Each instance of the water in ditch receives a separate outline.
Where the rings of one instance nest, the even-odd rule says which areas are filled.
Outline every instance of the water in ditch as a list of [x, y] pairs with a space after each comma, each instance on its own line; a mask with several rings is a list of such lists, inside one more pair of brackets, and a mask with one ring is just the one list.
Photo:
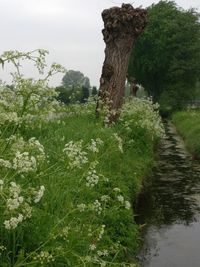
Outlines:
[[152, 183], [146, 192], [139, 197], [137, 208], [137, 220], [140, 225], [143, 225], [144, 243], [143, 247], [138, 258], [142, 267], [200, 267], [200, 163], [192, 159], [191, 155], [187, 151], [184, 146], [182, 139], [177, 134], [172, 124], [166, 123], [166, 137], [163, 141], [160, 147], [158, 162], [153, 172]]

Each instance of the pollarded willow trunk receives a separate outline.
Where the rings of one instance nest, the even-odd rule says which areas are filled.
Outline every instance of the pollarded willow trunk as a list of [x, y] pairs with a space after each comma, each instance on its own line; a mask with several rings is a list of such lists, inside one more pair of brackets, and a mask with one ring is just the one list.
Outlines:
[[[146, 10], [138, 8], [134, 9], [132, 5], [128, 4], [122, 4], [122, 7], [115, 7], [107, 9], [102, 12], [102, 16], [104, 23], [104, 28], [102, 31], [106, 45], [105, 52], [105, 60], [103, 64], [102, 73], [100, 80], [100, 86], [99, 95], [100, 101], [98, 101], [96, 110], [98, 114], [104, 104], [109, 104], [109, 111], [117, 111], [122, 106], [125, 88], [125, 83], [128, 65], [128, 62], [131, 51], [135, 41], [139, 35], [144, 29], [146, 25], [147, 21], [147, 14]], [[111, 115], [109, 119], [113, 121], [117, 118], [117, 114], [115, 115]]]

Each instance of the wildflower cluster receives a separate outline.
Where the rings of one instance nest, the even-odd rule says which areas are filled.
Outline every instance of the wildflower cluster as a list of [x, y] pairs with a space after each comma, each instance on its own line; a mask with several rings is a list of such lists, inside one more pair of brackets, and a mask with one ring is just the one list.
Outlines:
[[131, 132], [136, 127], [140, 127], [144, 129], [151, 135], [152, 139], [160, 138], [164, 137], [165, 133], [164, 127], [162, 123], [161, 118], [159, 115], [158, 108], [158, 104], [154, 104], [151, 99], [144, 99], [134, 98], [128, 102], [123, 106], [121, 111], [120, 120], [123, 124], [127, 132]]
[[4, 182], [1, 178], [0, 180], [0, 191], [4, 190], [3, 189]]
[[12, 168], [12, 164], [8, 161], [10, 160], [5, 160], [0, 158], [0, 167], [3, 167], [8, 169]]
[[25, 152], [21, 153], [18, 151], [17, 153], [16, 151], [15, 158], [13, 160], [13, 168], [18, 171], [18, 173], [26, 172], [24, 173], [26, 173], [30, 171], [35, 171], [36, 169], [36, 160], [34, 156], [30, 156], [29, 152]]
[[[43, 145], [34, 137], [26, 140], [19, 134], [17, 134], [17, 130], [22, 126], [33, 125], [42, 116], [50, 112], [57, 111], [58, 104], [55, 100], [56, 93], [54, 89], [48, 87], [46, 78], [36, 81], [32, 79], [25, 79], [20, 72], [20, 68], [21, 60], [28, 59], [33, 61], [42, 75], [45, 65], [45, 56], [48, 51], [42, 50], [38, 50], [28, 53], [23, 53], [16, 51], [8, 51], [1, 55], [1, 63], [4, 64], [7, 62], [13, 64], [16, 68], [16, 72], [12, 73], [13, 81], [12, 86], [7, 86], [3, 83], [0, 84], [0, 125], [6, 138], [2, 135], [0, 140], [2, 148], [2, 154], [0, 157], [0, 166], [2, 170], [3, 177], [0, 181], [0, 190], [1, 192], [0, 199], [2, 210], [4, 206], [3, 226], [8, 230], [14, 229], [26, 219], [31, 217], [33, 208], [32, 204], [39, 202], [44, 194], [44, 186], [40, 186], [37, 190], [37, 186], [33, 186], [27, 181], [25, 182], [26, 186], [22, 189], [20, 183], [20, 179], [24, 174], [29, 175], [33, 172], [37, 171], [38, 167], [46, 158]], [[13, 127], [12, 134], [8, 137], [4, 127], [8, 127], [9, 123]], [[53, 65], [51, 68], [51, 74], [61, 67]], [[12, 181], [12, 177], [16, 177], [19, 183]], [[47, 78], [51, 75], [49, 73]]]
[[129, 201], [125, 201], [123, 196], [122, 195], [118, 195], [117, 198], [118, 201], [123, 205], [124, 205], [125, 209], [130, 209], [131, 207], [131, 205]]
[[91, 139], [91, 143], [87, 145], [88, 150], [92, 151], [94, 153], [98, 153], [99, 151], [99, 147], [97, 147], [103, 144], [103, 141], [99, 138], [95, 139], [97, 140]]
[[44, 186], [40, 186], [39, 190], [38, 191], [34, 191], [34, 201], [33, 199], [34, 203], [36, 203], [40, 202], [40, 201], [44, 194], [45, 188]]
[[8, 199], [7, 200], [6, 207], [7, 205], [8, 210], [14, 210], [18, 208], [20, 204], [22, 204], [24, 200], [25, 199], [21, 196], [19, 196], [19, 195], [21, 191], [21, 190], [20, 186], [15, 183], [16, 182], [11, 182], [10, 185], [10, 189], [9, 187], [10, 194]]
[[123, 153], [123, 142], [121, 137], [116, 133], [114, 133], [113, 136], [116, 140], [118, 143], [118, 147], [120, 152]]
[[15, 182], [10, 182], [10, 184], [6, 184], [3, 180], [0, 180], [1, 188], [1, 192], [0, 199], [1, 203], [4, 203], [5, 211], [4, 213], [6, 218], [3, 223], [5, 228], [9, 230], [15, 229], [18, 225], [20, 223], [28, 218], [32, 217], [33, 204], [39, 202], [43, 196], [45, 190], [44, 186], [40, 186], [39, 190], [34, 189], [36, 188], [30, 187], [26, 188], [22, 190], [21, 186]]
[[6, 140], [10, 145], [10, 151], [14, 153], [18, 153], [20, 150], [21, 154], [23, 151], [29, 151], [35, 158], [38, 162], [42, 162], [46, 159], [44, 147], [35, 137], [33, 137], [27, 140], [23, 140], [25, 139], [21, 136], [13, 135], [6, 139]]
[[23, 137], [16, 135], [11, 135], [10, 137], [5, 139], [4, 141], [5, 147], [8, 152], [7, 153], [6, 159], [0, 158], [0, 166], [5, 168], [6, 169], [12, 169], [16, 171], [16, 173], [26, 173], [33, 172], [37, 171], [38, 167], [45, 161], [46, 157], [43, 145], [35, 138], [31, 138], [26, 141], [25, 141]]
[[101, 225], [100, 229], [97, 240], [100, 241], [102, 238], [105, 231], [105, 225]]
[[[63, 150], [63, 151], [67, 157], [69, 166], [69, 168], [73, 169], [77, 168], [81, 169], [85, 164], [89, 162], [89, 158], [88, 157], [91, 152], [94, 153], [99, 153], [99, 147], [103, 145], [103, 141], [99, 138], [95, 139], [91, 139], [91, 142], [85, 145], [85, 147], [84, 148], [83, 141], [84, 140], [75, 141], [77, 142], [72, 141], [68, 142], [65, 146]], [[88, 173], [88, 177], [86, 178], [87, 182], [87, 186], [93, 185], [97, 184], [99, 179], [94, 168], [96, 167], [94, 166], [93, 166]]]
[[104, 98], [98, 97], [97, 102], [98, 100], [98, 107], [96, 111], [100, 114], [103, 119], [104, 126], [107, 127], [112, 124], [113, 125], [114, 125], [114, 121], [111, 119], [119, 115], [119, 111], [115, 110], [117, 109], [113, 109], [109, 108], [112, 106], [113, 101], [110, 95], [110, 92], [105, 92]]
[[100, 201], [99, 200], [95, 200], [93, 204], [92, 203], [92, 208], [99, 216], [101, 214], [102, 210], [102, 206]]
[[94, 113], [95, 108], [96, 104], [93, 97], [89, 97], [86, 103], [74, 103], [67, 106], [65, 106], [65, 115], [66, 117], [83, 116], [83, 117], [87, 115], [93, 115]]
[[11, 229], [15, 229], [18, 225], [19, 223], [23, 221], [23, 216], [20, 212], [18, 215], [18, 217], [11, 217], [11, 219], [9, 220], [5, 220], [4, 222], [5, 228], [9, 230]]
[[63, 148], [63, 152], [65, 152], [67, 157], [69, 160], [69, 167], [73, 169], [74, 168], [81, 168], [82, 166], [83, 165], [88, 162], [87, 153], [88, 152], [83, 151], [83, 140], [76, 142], [71, 141], [66, 144], [64, 150]]
[[90, 168], [90, 169], [87, 174], [86, 181], [86, 186], [89, 187], [93, 187], [98, 184], [99, 180], [99, 174], [98, 176], [96, 169], [95, 171], [95, 167], [94, 167]]
[[47, 51], [39, 49], [28, 53], [24, 53], [16, 51], [7, 51], [0, 57], [2, 61], [13, 64], [16, 69], [16, 73], [12, 73], [13, 81], [11, 86], [7, 86], [3, 83], [0, 84], [0, 125], [4, 125], [8, 123], [12, 123], [17, 125], [21, 125], [25, 123], [30, 126], [37, 126], [39, 121], [44, 120], [44, 121], [48, 118], [49, 114], [55, 113], [60, 110], [60, 104], [56, 100], [57, 93], [54, 88], [48, 87], [48, 81], [49, 77], [58, 72], [63, 72], [66, 70], [58, 64], [53, 64], [48, 72], [47, 76], [41, 79], [37, 80], [29, 79], [25, 79], [20, 72], [21, 61], [25, 59], [32, 60], [37, 68], [40, 74], [44, 74], [44, 69], [46, 65], [45, 60], [45, 56], [47, 53]]
[[80, 212], [84, 212], [86, 208], [86, 204], [82, 203], [80, 204], [78, 204], [77, 207]]
[[7, 248], [5, 246], [1, 245], [0, 246], [0, 257], [4, 251], [6, 251]]
[[39, 254], [34, 257], [34, 260], [39, 261], [40, 265], [43, 266], [54, 261], [55, 260], [52, 254], [51, 254], [47, 251], [41, 251]]

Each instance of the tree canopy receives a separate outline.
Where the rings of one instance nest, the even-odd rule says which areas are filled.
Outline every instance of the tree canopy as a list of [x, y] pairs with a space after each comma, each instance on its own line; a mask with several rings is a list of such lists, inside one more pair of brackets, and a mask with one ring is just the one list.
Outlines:
[[90, 82], [89, 78], [82, 73], [83, 72], [72, 70], [68, 70], [70, 71], [67, 71], [62, 79], [62, 85], [66, 87], [75, 87], [80, 86], [80, 87], [84, 86], [88, 88], [90, 87]]
[[65, 74], [62, 79], [62, 85], [56, 88], [57, 92], [59, 93], [58, 98], [61, 101], [66, 104], [79, 102], [84, 104], [87, 100], [89, 96], [90, 90], [90, 82], [89, 78], [79, 71], [70, 70], [65, 73]]
[[[130, 58], [128, 71], [128, 75], [136, 78], [137, 82], [142, 84], [151, 96], [157, 101], [162, 101], [167, 99], [172, 106], [179, 104], [184, 100], [186, 100], [191, 97], [194, 91], [195, 85], [200, 76], [200, 29], [199, 14], [193, 9], [188, 10], [186, 11], [180, 8], [172, 1], [161, 1], [157, 4], [153, 4], [147, 9], [149, 22], [144, 32], [137, 41]], [[173, 105], [174, 97], [177, 100]]]

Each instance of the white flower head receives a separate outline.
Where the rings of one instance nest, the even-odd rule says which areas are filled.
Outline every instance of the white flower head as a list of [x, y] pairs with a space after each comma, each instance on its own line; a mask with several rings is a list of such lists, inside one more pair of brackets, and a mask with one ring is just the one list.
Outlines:
[[39, 260], [42, 265], [45, 263], [49, 263], [54, 261], [55, 260], [52, 254], [51, 254], [47, 251], [41, 251], [38, 255], [34, 257], [35, 260]]
[[18, 217], [11, 217], [11, 218], [10, 220], [6, 220], [4, 221], [4, 225], [7, 230], [11, 230], [16, 228], [20, 222], [21, 223], [23, 221], [24, 217], [22, 214], [18, 214]]
[[117, 188], [113, 188], [113, 191], [116, 192], [120, 192], [121, 190], [122, 189], [115, 187]]
[[34, 156], [30, 156], [29, 153], [30, 152], [26, 152], [20, 153], [22, 152], [17, 151], [13, 160], [13, 169], [17, 170], [19, 174], [25, 172], [26, 173], [30, 171], [36, 171], [37, 167], [36, 158]]
[[12, 165], [8, 160], [0, 159], [0, 166], [3, 167], [10, 169], [12, 168]]
[[2, 191], [3, 190], [4, 182], [1, 178], [0, 180], [0, 191]]
[[96, 249], [96, 245], [95, 244], [91, 244], [89, 247], [90, 250], [93, 251]]
[[122, 195], [118, 195], [117, 198], [119, 202], [124, 203], [124, 197]]
[[106, 195], [102, 195], [101, 197], [101, 201], [106, 202], [110, 200], [110, 196]]
[[130, 209], [131, 207], [131, 205], [129, 201], [125, 201], [124, 203], [125, 205], [125, 209]]
[[79, 204], [78, 203], [77, 207], [80, 212], [84, 212], [86, 207], [87, 206], [83, 203]]
[[99, 214], [100, 215], [102, 211], [101, 202], [100, 204], [99, 200], [95, 200], [92, 206], [93, 210], [97, 212], [97, 214]]
[[93, 187], [98, 184], [99, 180], [99, 177], [95, 169], [96, 168], [90, 168], [90, 170], [88, 172], [86, 179], [86, 186], [89, 187]]
[[34, 203], [36, 203], [40, 202], [40, 201], [44, 194], [45, 188], [43, 185], [41, 186], [40, 187], [38, 191], [35, 191], [35, 192], [34, 201], [33, 199]]
[[116, 139], [118, 143], [118, 147], [120, 152], [123, 153], [123, 142], [121, 137], [117, 135], [119, 134], [115, 133], [113, 135], [115, 139]]
[[83, 151], [83, 144], [82, 146], [83, 140], [76, 142], [71, 141], [66, 144], [65, 143], [65, 148], [63, 149], [63, 153], [64, 151], [66, 155], [69, 160], [69, 166], [71, 169], [78, 168], [82, 168], [82, 166], [88, 162], [87, 153], [88, 152]]

